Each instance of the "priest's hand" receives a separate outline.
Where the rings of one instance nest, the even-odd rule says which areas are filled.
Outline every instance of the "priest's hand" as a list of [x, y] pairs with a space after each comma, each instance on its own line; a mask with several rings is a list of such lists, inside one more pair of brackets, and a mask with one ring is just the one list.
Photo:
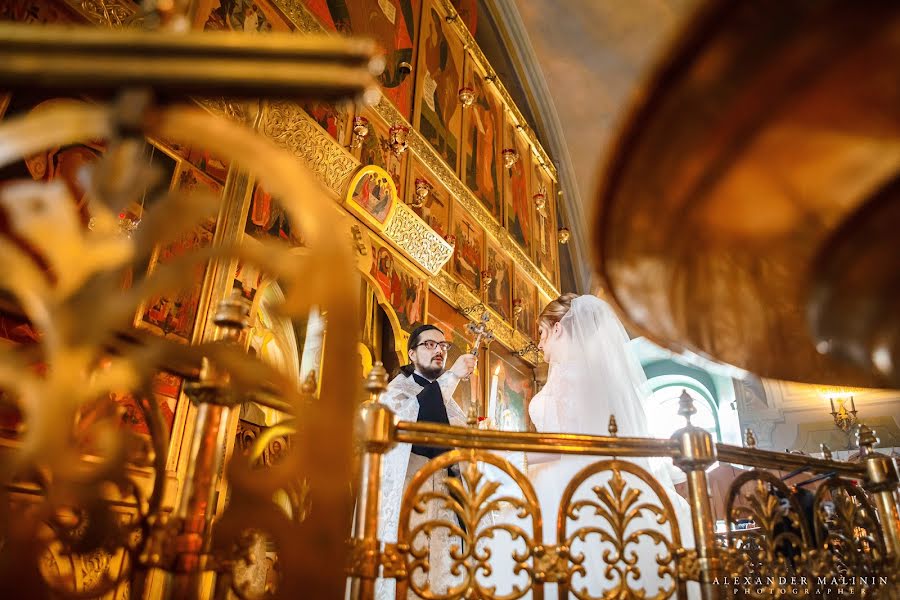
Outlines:
[[461, 355], [454, 363], [450, 370], [453, 373], [461, 379], [468, 378], [473, 372], [477, 363], [477, 358], [471, 354], [467, 353]]

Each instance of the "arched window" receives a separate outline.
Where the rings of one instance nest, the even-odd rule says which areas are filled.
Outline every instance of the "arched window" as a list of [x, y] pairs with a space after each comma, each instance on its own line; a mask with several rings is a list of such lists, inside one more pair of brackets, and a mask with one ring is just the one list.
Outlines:
[[668, 438], [676, 431], [685, 426], [685, 419], [678, 414], [680, 396], [686, 390], [692, 396], [697, 413], [691, 416], [691, 424], [710, 432], [718, 442], [721, 438], [717, 414], [710, 393], [700, 382], [687, 377], [679, 377], [677, 382], [670, 379], [664, 382], [652, 380], [649, 382], [654, 390], [652, 395], [646, 400], [645, 411], [647, 415], [650, 432], [655, 438]]

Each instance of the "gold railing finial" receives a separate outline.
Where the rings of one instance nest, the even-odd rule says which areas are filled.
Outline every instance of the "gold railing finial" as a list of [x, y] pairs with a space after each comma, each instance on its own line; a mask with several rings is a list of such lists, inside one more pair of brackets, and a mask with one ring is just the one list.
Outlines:
[[213, 321], [219, 327], [222, 341], [235, 342], [239, 339], [242, 332], [250, 326], [250, 302], [241, 294], [241, 290], [233, 287], [229, 297], [220, 301], [217, 306]]
[[679, 398], [679, 407], [678, 414], [686, 419], [686, 427], [692, 427], [691, 416], [697, 412], [693, 402], [693, 399], [685, 388]]
[[468, 427], [473, 428], [477, 426], [478, 422], [478, 417], [476, 404], [474, 398], [469, 404], [467, 415], [467, 420], [466, 422]]
[[614, 415], [610, 415], [608, 426], [608, 432], [611, 437], [616, 437], [618, 432], [618, 427], [616, 419]]
[[379, 397], [386, 391], [388, 382], [388, 375], [381, 362], [377, 361], [369, 373], [363, 388], [369, 393], [369, 401], [374, 403], [378, 401]]
[[856, 432], [857, 444], [861, 456], [868, 456], [872, 453], [873, 449], [880, 441], [875, 432], [864, 423], [860, 423]]
[[821, 443], [821, 450], [823, 454], [823, 458], [827, 460], [833, 460], [833, 455], [831, 449], [825, 443]]
[[752, 429], [748, 427], [745, 433], [745, 447], [755, 449], [757, 445], [757, 440], [754, 433]]

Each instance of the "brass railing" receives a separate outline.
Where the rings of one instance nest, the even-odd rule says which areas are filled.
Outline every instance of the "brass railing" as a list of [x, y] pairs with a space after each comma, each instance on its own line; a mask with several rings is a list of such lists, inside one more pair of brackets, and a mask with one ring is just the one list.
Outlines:
[[[834, 597], [897, 598], [900, 594], [900, 528], [897, 467], [890, 457], [872, 451], [878, 440], [866, 426], [859, 427], [860, 464], [714, 443], [711, 434], [689, 422], [694, 409], [689, 395], [683, 395], [679, 412], [687, 424], [668, 440], [620, 437], [600, 436], [491, 431], [426, 423], [396, 422], [390, 409], [378, 402], [386, 381], [383, 370], [376, 366], [367, 382], [370, 398], [360, 409], [357, 433], [363, 452], [359, 502], [349, 570], [353, 598], [393, 597], [460, 598], [543, 596], [546, 583], [557, 583], [561, 597], [593, 598], [680, 598], [700, 595], [703, 599], [734, 597]], [[543, 542], [541, 507], [526, 475], [492, 450], [597, 456], [572, 478], [559, 503], [555, 546]], [[396, 543], [378, 537], [383, 456], [398, 443], [453, 448], [422, 466], [403, 493]], [[683, 545], [671, 504], [651, 474], [626, 458], [669, 457], [686, 474], [694, 546]], [[509, 563], [525, 584], [501, 595], [485, 580], [497, 571], [489, 553], [479, 550], [499, 527], [489, 519], [505, 503], [517, 512], [518, 524], [500, 527], [521, 544]], [[718, 460], [751, 468], [733, 480], [726, 498], [727, 534], [716, 540], [706, 470]], [[641, 590], [626, 548], [643, 535], [657, 536], [659, 574], [667, 584], [660, 589]], [[784, 481], [769, 470], [799, 469], [827, 475], [816, 492], [811, 512], [802, 508]], [[598, 532], [596, 517], [588, 527], [579, 527], [577, 509], [585, 507], [585, 499], [575, 500], [576, 490], [597, 474], [608, 476], [606, 483], [592, 488], [591, 508], [606, 516], [608, 527]], [[430, 556], [417, 538], [444, 529], [458, 541], [446, 547], [449, 557]], [[603, 536], [611, 551], [591, 563], [573, 546], [591, 535]], [[666, 535], [625, 529], [642, 509], [653, 513]], [[500, 469], [521, 493], [501, 495], [483, 474], [486, 468]], [[445, 479], [446, 492], [419, 491], [425, 481], [457, 463], [460, 477]], [[454, 574], [453, 584], [437, 590], [429, 584], [429, 571], [443, 560]], [[601, 595], [593, 595], [576, 580], [598, 569], [609, 584]], [[385, 593], [386, 588], [376, 582], [396, 582], [396, 590]], [[426, 505], [437, 502], [443, 510], [429, 513]], [[742, 530], [737, 522], [754, 525]]]

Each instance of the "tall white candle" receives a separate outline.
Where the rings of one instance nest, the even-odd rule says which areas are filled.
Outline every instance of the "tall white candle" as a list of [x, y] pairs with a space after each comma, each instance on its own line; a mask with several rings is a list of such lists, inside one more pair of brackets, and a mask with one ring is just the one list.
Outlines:
[[492, 376], [487, 417], [491, 419], [495, 428], [498, 426], [496, 414], [500, 366], [498, 364]]

